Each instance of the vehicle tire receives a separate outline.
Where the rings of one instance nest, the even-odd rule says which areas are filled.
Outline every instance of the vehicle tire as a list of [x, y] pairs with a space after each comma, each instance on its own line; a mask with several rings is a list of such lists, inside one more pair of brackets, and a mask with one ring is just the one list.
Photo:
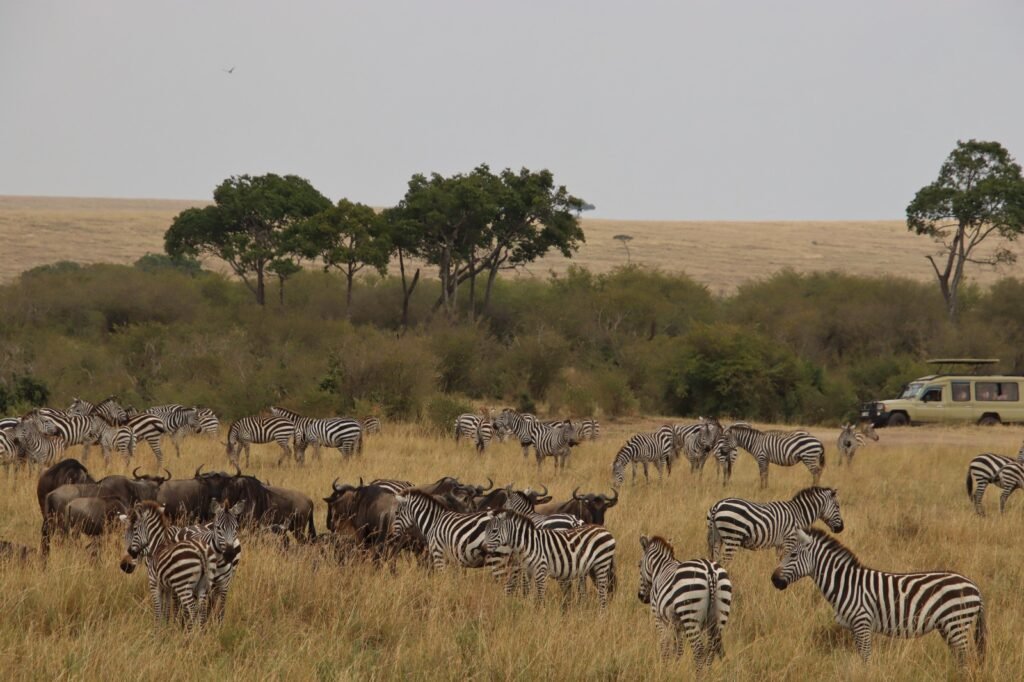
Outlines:
[[993, 426], [1001, 424], [1001, 422], [998, 416], [990, 414], [986, 414], [979, 419], [978, 424], [984, 426]]
[[901, 412], [897, 412], [892, 414], [888, 417], [887, 426], [891, 427], [906, 426], [910, 423], [906, 414]]

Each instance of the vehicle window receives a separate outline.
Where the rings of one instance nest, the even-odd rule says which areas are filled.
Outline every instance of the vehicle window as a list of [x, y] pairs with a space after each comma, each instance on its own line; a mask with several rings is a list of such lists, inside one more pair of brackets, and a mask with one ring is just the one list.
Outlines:
[[942, 398], [942, 391], [941, 387], [928, 387], [920, 399], [925, 402], [940, 402]]
[[912, 399], [917, 398], [920, 393], [924, 388], [924, 384], [919, 382], [912, 382], [906, 386], [900, 397], [902, 399]]
[[952, 382], [952, 400], [958, 402], [970, 401], [970, 382]]
[[975, 385], [975, 399], [979, 401], [1019, 401], [1019, 387], [1017, 382], [977, 382]]

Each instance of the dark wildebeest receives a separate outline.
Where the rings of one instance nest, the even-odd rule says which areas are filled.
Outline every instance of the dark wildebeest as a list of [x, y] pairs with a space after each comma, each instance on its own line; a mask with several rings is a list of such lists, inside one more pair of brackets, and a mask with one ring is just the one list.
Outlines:
[[536, 509], [537, 513], [546, 515], [562, 513], [571, 514], [579, 518], [586, 524], [604, 524], [604, 518], [606, 510], [616, 505], [618, 496], [617, 491], [613, 491], [615, 496], [611, 497], [600, 494], [592, 494], [578, 495], [578, 488], [573, 491], [573, 499], [560, 503], [552, 503], [544, 505]]
[[[339, 485], [336, 479], [332, 484], [332, 495], [323, 499], [328, 503], [327, 520], [328, 529], [335, 535], [353, 537], [362, 549], [371, 553], [375, 560], [394, 557], [399, 550], [407, 549], [417, 554], [425, 548], [425, 538], [405, 536], [396, 542], [390, 535], [391, 529], [398, 504], [394, 493], [387, 488], [375, 485], [363, 485], [360, 478], [360, 486]], [[452, 497], [453, 488], [449, 488], [443, 496], [433, 495], [434, 499], [450, 508], [462, 503]]]
[[75, 459], [66, 459], [46, 469], [41, 475], [37, 484], [37, 498], [41, 513], [43, 513], [46, 496], [55, 489], [66, 484], [89, 483], [95, 483], [85, 466]]
[[[514, 492], [510, 484], [506, 487], [493, 490], [485, 494], [475, 497], [474, 502], [474, 506], [476, 510], [481, 511], [492, 509], [494, 510], [503, 509], [511, 493]], [[534, 491], [530, 488], [520, 492], [527, 497], [534, 508], [538, 505], [550, 502], [552, 498], [548, 493], [547, 487], [543, 486], [543, 492]]]
[[309, 497], [298, 491], [266, 485], [255, 477], [239, 473], [231, 477], [224, 488], [223, 500], [226, 505], [233, 506], [242, 499], [248, 503], [240, 523], [249, 526], [269, 526], [275, 524], [283, 525], [301, 540], [312, 541], [316, 536], [313, 514], [313, 502]]
[[132, 480], [120, 475], [108, 476], [95, 483], [64, 484], [47, 494], [43, 506], [43, 519], [41, 535], [41, 553], [44, 557], [48, 554], [50, 538], [55, 530], [66, 534], [70, 529], [65, 509], [73, 500], [81, 497], [112, 498], [118, 500], [128, 509], [138, 501], [155, 499], [161, 484], [169, 479], [170, 471], [167, 478], [146, 475], [138, 476], [136, 467]]
[[201, 473], [202, 465], [196, 471], [193, 479], [180, 479], [167, 481], [161, 486], [156, 499], [160, 504], [165, 506], [165, 513], [175, 523], [186, 525], [192, 523], [203, 523], [212, 520], [211, 502], [222, 498], [225, 487], [233, 476], [224, 472], [213, 472]]
[[446, 476], [433, 483], [416, 486], [410, 489], [440, 498], [441, 502], [452, 508], [452, 502], [456, 500], [460, 502], [453, 510], [458, 511], [474, 511], [474, 499], [493, 489], [493, 481], [489, 478], [487, 487], [461, 483], [456, 477]]
[[60, 523], [65, 533], [79, 532], [92, 538], [88, 546], [94, 557], [98, 557], [100, 538], [108, 528], [111, 521], [128, 511], [128, 507], [119, 498], [107, 496], [103, 497], [79, 497], [70, 501], [64, 509], [64, 516]]

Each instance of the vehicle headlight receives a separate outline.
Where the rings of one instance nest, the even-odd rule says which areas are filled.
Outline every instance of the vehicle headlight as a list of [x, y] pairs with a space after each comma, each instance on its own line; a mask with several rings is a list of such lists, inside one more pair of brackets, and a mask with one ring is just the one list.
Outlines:
[[885, 412], [886, 410], [886, 405], [883, 403], [877, 403], [877, 408], [879, 412]]

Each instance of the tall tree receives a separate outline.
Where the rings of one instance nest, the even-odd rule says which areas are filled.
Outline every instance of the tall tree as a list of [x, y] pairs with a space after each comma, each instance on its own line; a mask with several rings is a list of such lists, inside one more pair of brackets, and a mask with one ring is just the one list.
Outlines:
[[333, 268], [341, 272], [346, 278], [346, 317], [350, 314], [353, 281], [355, 276], [367, 266], [374, 268], [382, 275], [386, 273], [391, 250], [385, 220], [371, 207], [342, 198], [336, 205], [325, 210], [306, 221], [297, 223], [289, 229], [289, 237], [296, 250], [307, 258], [320, 260], [325, 270]]
[[403, 330], [408, 327], [409, 305], [412, 294], [420, 278], [421, 269], [417, 266], [411, 278], [407, 275], [407, 259], [420, 256], [423, 250], [424, 234], [415, 221], [407, 217], [401, 205], [384, 210], [381, 215], [393, 253], [397, 258], [403, 295], [401, 325]]
[[215, 256], [225, 261], [255, 295], [258, 304], [265, 305], [265, 278], [268, 273], [276, 274], [281, 283], [283, 297], [283, 281], [298, 269], [288, 263], [295, 260], [284, 241], [285, 230], [297, 222], [311, 217], [331, 206], [330, 202], [305, 179], [292, 175], [267, 174], [260, 176], [240, 175], [226, 179], [214, 191], [214, 204], [203, 208], [188, 209], [177, 216], [165, 234], [165, 251], [172, 256]]
[[[1014, 262], [1017, 256], [1007, 248], [1006, 242], [1014, 241], [1024, 229], [1024, 181], [1020, 167], [999, 142], [971, 140], [967, 142], [958, 141], [957, 146], [942, 165], [935, 181], [918, 191], [906, 209], [908, 230], [931, 237], [940, 247], [938, 255], [928, 257], [935, 274], [951, 320], [955, 320], [958, 312], [958, 294], [967, 263], [988, 266]], [[993, 248], [982, 249], [981, 244], [1000, 240]]]

